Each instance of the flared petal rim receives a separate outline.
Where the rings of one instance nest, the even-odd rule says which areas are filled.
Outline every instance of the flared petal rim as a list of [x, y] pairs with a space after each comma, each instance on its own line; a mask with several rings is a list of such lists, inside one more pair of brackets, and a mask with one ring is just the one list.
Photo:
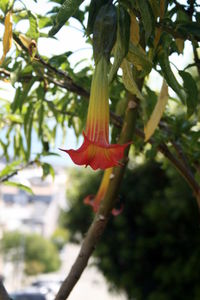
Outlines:
[[74, 163], [78, 165], [85, 165], [87, 168], [88, 164], [93, 170], [101, 169], [104, 170], [108, 168], [110, 168], [114, 166], [120, 165], [120, 161], [123, 157], [125, 148], [131, 143], [122, 144], [124, 145], [114, 144], [101, 144], [90, 141], [85, 134], [86, 133], [83, 133], [84, 139], [84, 141], [80, 148], [76, 150], [72, 149], [67, 150], [63, 149], [59, 149], [62, 151], [66, 152], [71, 158]]

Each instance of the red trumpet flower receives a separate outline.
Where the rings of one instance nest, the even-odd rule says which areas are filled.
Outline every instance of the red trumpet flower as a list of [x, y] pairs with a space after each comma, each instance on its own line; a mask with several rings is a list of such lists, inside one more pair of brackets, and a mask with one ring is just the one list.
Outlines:
[[75, 150], [72, 149], [68, 150], [60, 149], [70, 155], [71, 159], [75, 164], [80, 165], [91, 166], [92, 169], [105, 169], [113, 167], [113, 166], [120, 165], [119, 161], [123, 158], [124, 153], [124, 149], [130, 144], [128, 143], [123, 145], [115, 144], [109, 144], [109, 113], [108, 90], [108, 64], [105, 58], [102, 56], [98, 62], [94, 73], [92, 81], [90, 98], [87, 119], [85, 132], [83, 132], [84, 140], [83, 144], [79, 149]]
[[[112, 175], [113, 168], [109, 168], [105, 170], [104, 173], [99, 189], [96, 195], [97, 196], [91, 195], [89, 195], [83, 199], [85, 205], [86, 204], [92, 206], [93, 210], [96, 213], [98, 211], [100, 204], [100, 203], [103, 199], [106, 193], [109, 183], [110, 179]], [[119, 215], [123, 210], [123, 206], [122, 205], [120, 209], [115, 208], [113, 209], [112, 210], [112, 214], [115, 216]]]

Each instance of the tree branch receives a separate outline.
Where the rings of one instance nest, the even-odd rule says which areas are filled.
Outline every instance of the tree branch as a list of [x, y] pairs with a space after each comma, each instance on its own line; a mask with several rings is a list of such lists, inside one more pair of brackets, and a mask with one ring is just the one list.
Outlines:
[[[42, 59], [42, 57], [38, 54], [35, 55], [35, 60], [37, 61], [44, 67], [48, 70], [51, 71], [58, 76], [62, 78], [64, 86], [62, 86], [70, 91], [75, 93], [81, 96], [88, 98], [89, 94], [86, 90], [77, 84], [73, 82], [72, 78], [64, 71], [56, 68], [49, 63]], [[22, 49], [29, 55], [28, 50], [23, 44], [16, 34], [14, 32], [13, 35], [13, 39], [17, 42], [15, 43], [19, 44]], [[57, 82], [60, 83], [60, 81]]]

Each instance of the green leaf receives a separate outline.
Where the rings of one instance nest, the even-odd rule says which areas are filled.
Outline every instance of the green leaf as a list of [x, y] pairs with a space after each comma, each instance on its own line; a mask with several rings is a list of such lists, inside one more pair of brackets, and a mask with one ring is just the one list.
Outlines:
[[34, 112], [34, 108], [32, 103], [30, 103], [30, 104], [25, 115], [24, 120], [24, 128], [26, 139], [27, 147], [26, 156], [26, 160], [28, 160], [30, 156], [31, 144], [32, 131], [32, 127]]
[[24, 117], [24, 130], [26, 133], [27, 129], [27, 125], [29, 120], [29, 116], [31, 115], [33, 109], [33, 105], [32, 101], [29, 105]]
[[25, 191], [28, 193], [33, 195], [33, 192], [31, 188], [23, 184], [16, 182], [9, 181], [5, 181], [4, 184], [9, 186], [13, 186]]
[[42, 163], [43, 175], [42, 177], [44, 178], [50, 174], [54, 180], [55, 174], [53, 167], [49, 164], [47, 163]]
[[129, 62], [125, 59], [124, 58], [122, 65], [123, 74], [122, 79], [125, 86], [127, 90], [138, 97], [138, 99], [143, 100], [144, 100], [144, 98], [139, 89], [135, 81], [134, 80], [131, 66]]
[[76, 11], [81, 4], [84, 0], [66, 0], [63, 4], [59, 10], [57, 15], [56, 18], [56, 22], [55, 24], [49, 32], [49, 36], [52, 36], [56, 34], [60, 29], [67, 21]]
[[116, 8], [114, 5], [110, 4], [105, 4], [107, 5], [102, 6], [97, 16], [94, 24], [93, 39], [93, 50], [95, 62], [96, 64], [102, 55], [103, 56], [109, 61], [110, 55], [116, 39], [117, 19], [117, 15]]
[[16, 123], [21, 124], [23, 123], [22, 116], [17, 114], [9, 114], [5, 116], [7, 117], [6, 118], [12, 122], [12, 123]]
[[0, 9], [5, 13], [12, 8], [14, 1], [15, 0], [1, 0], [0, 3]]
[[143, 49], [138, 45], [139, 46], [132, 44], [134, 43], [130, 43], [129, 47], [129, 51], [127, 57], [128, 60], [140, 71], [141, 71], [141, 77], [146, 75], [149, 74], [153, 66], [151, 61], [148, 57]]
[[32, 77], [31, 80], [26, 83], [23, 84], [23, 89], [21, 88], [17, 88], [14, 99], [13, 103], [11, 104], [12, 112], [14, 112], [19, 108], [21, 112], [24, 102], [27, 100], [27, 97], [31, 88], [36, 80], [36, 77]]
[[30, 11], [28, 11], [28, 16], [30, 25], [29, 29], [26, 34], [26, 35], [32, 39], [33, 39], [37, 40], [39, 37], [38, 25], [37, 16]]
[[16, 90], [13, 102], [11, 104], [11, 109], [13, 113], [19, 108], [20, 104], [21, 89], [19, 86]]
[[141, 19], [144, 27], [145, 35], [145, 39], [146, 43], [148, 42], [149, 38], [150, 37], [153, 30], [153, 20], [150, 11], [151, 11], [151, 7], [150, 6], [146, 0], [137, 0], [137, 4], [141, 15]]
[[187, 111], [188, 117], [192, 115], [194, 112], [198, 103], [198, 91], [196, 83], [191, 74], [187, 72], [183, 71], [179, 71], [179, 73], [183, 80], [183, 86], [185, 90], [187, 95], [186, 97]]
[[50, 18], [46, 16], [39, 16], [38, 21], [39, 28], [42, 28], [40, 29], [53, 25], [53, 23], [51, 19], [52, 18]]
[[11, 173], [15, 172], [16, 170], [16, 166], [17, 168], [20, 164], [21, 162], [22, 161], [18, 160], [16, 161], [15, 161], [10, 164], [6, 165], [6, 166], [0, 173], [0, 178], [4, 177], [10, 174]]
[[18, 81], [20, 73], [22, 69], [22, 63], [20, 60], [19, 62], [15, 64], [14, 68], [10, 75], [11, 84], [12, 84], [14, 88], [16, 86], [14, 86], [17, 81]]
[[177, 25], [176, 30], [182, 34], [186, 37], [189, 35], [193, 35], [196, 38], [200, 38], [200, 24], [198, 22], [194, 22], [189, 21], [185, 22], [181, 22], [181, 23]]
[[38, 130], [38, 136], [41, 137], [42, 135], [42, 126], [44, 118], [44, 105], [42, 101], [41, 100], [40, 106], [38, 112], [38, 116], [39, 120], [37, 121], [39, 121]]
[[93, 28], [95, 20], [100, 8], [107, 3], [107, 0], [91, 0], [89, 8], [89, 13], [87, 27], [87, 31], [88, 35], [92, 33], [93, 32]]
[[114, 55], [114, 61], [109, 74], [109, 80], [108, 78], [109, 83], [111, 83], [119, 68], [121, 64], [123, 59], [126, 55], [128, 51], [129, 46], [130, 32], [130, 17], [126, 10], [121, 6], [119, 6], [118, 11], [117, 10], [118, 14], [117, 33], [117, 38], [115, 46]]
[[180, 98], [183, 103], [185, 103], [185, 96], [181, 86], [178, 82], [171, 69], [171, 68], [168, 55], [164, 50], [161, 50], [159, 54], [159, 61], [161, 69], [165, 79], [168, 84]]

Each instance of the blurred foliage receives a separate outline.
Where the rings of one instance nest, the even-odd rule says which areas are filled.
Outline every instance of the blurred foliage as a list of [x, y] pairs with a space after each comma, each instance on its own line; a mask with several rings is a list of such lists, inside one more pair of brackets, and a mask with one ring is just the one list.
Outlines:
[[64, 246], [68, 240], [69, 238], [69, 233], [66, 229], [62, 227], [60, 227], [56, 228], [56, 229], [51, 237], [51, 240], [55, 246], [56, 246], [58, 250], [61, 250]]
[[58, 252], [54, 244], [50, 241], [39, 235], [35, 234], [24, 234], [17, 231], [11, 232], [5, 232], [1, 240], [1, 251], [6, 259], [16, 262], [21, 263], [25, 262], [25, 273], [28, 275], [35, 275], [39, 273], [46, 273], [55, 271], [59, 269], [60, 265], [60, 260]]
[[[131, 170], [127, 170], [120, 192], [120, 201], [125, 204], [123, 212], [118, 217], [112, 217], [98, 246], [95, 250], [96, 264], [103, 273], [113, 289], [126, 291], [127, 299], [146, 299], [151, 300], [164, 299], [168, 300], [189, 299], [198, 300], [200, 296], [199, 279], [200, 266], [199, 255], [200, 248], [199, 231], [199, 218], [195, 200], [191, 191], [180, 176], [167, 163], [164, 169], [157, 163], [151, 161]], [[84, 197], [97, 191], [100, 177], [87, 172], [74, 171], [70, 176], [71, 180], [68, 196], [69, 205], [69, 211], [61, 213], [61, 221], [71, 233], [71, 240], [79, 242], [85, 234], [93, 214], [91, 208], [83, 204]]]

